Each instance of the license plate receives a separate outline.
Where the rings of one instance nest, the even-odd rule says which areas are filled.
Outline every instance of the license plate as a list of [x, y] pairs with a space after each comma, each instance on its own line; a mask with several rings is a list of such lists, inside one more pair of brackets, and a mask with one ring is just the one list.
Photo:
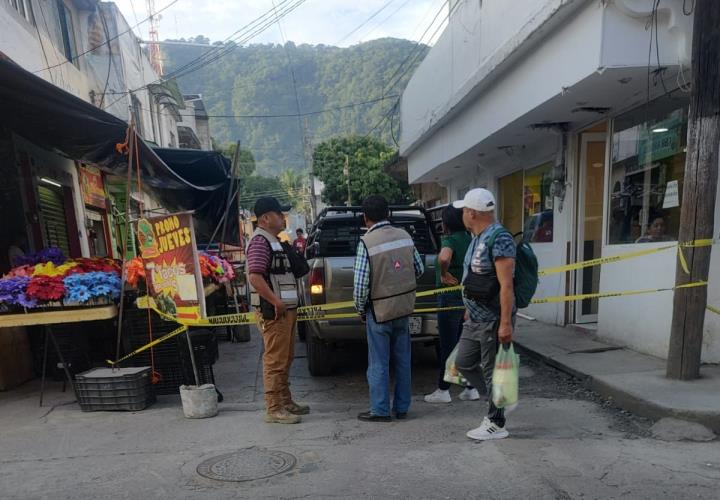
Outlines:
[[409, 333], [412, 335], [420, 335], [422, 328], [422, 317], [416, 316], [409, 316]]

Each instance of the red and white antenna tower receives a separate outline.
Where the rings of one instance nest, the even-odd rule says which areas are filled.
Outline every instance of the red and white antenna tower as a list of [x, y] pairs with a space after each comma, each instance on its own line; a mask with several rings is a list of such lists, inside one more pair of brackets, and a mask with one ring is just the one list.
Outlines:
[[159, 41], [158, 24], [159, 24], [160, 16], [155, 14], [155, 0], [147, 0], [147, 8], [149, 21], [150, 57], [151, 65], [160, 76], [163, 76], [162, 58]]

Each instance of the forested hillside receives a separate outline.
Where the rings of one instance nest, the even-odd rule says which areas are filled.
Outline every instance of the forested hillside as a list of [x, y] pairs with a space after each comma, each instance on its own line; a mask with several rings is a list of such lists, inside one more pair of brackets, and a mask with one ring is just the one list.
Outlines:
[[[216, 141], [221, 144], [238, 140], [254, 154], [259, 175], [275, 175], [286, 169], [303, 170], [305, 166], [303, 155], [303, 135], [307, 125], [308, 139], [313, 145], [334, 136], [366, 133], [383, 120], [397, 99], [389, 99], [352, 107], [346, 106], [400, 93], [428, 49], [411, 41], [385, 38], [343, 48], [321, 45], [254, 45], [236, 48], [201, 69], [179, 77], [178, 82], [183, 93], [199, 93], [203, 95], [211, 120], [211, 132]], [[166, 75], [173, 71], [217, 46], [202, 36], [190, 40], [198, 45], [163, 45]], [[346, 108], [300, 117], [240, 117], [236, 115], [297, 115], [298, 105], [301, 114], [340, 107]], [[373, 132], [384, 141], [392, 145], [389, 119]], [[398, 123], [395, 118], [393, 126], [397, 136]], [[294, 89], [293, 80], [297, 89], [297, 101]]]

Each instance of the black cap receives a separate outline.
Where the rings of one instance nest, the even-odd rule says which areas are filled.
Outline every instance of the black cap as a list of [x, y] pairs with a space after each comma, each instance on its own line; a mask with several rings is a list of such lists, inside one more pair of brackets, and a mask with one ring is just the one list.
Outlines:
[[281, 205], [277, 199], [273, 197], [261, 197], [256, 200], [254, 208], [254, 212], [257, 218], [261, 217], [264, 214], [270, 212], [280, 212], [278, 213], [289, 211], [292, 207], [289, 205]]

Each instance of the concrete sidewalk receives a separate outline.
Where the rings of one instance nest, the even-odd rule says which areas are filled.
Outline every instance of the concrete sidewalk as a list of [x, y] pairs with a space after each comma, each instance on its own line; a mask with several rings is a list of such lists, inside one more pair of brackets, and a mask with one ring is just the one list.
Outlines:
[[590, 334], [569, 328], [553, 326], [534, 321], [519, 320], [514, 338], [520, 351], [537, 358], [584, 381], [587, 386], [601, 395], [613, 399], [617, 405], [636, 414], [655, 419], [672, 417], [699, 423], [711, 429], [716, 433], [720, 433], [720, 366], [705, 365], [701, 369], [702, 378], [694, 381], [682, 381], [667, 379], [665, 375], [665, 361], [621, 347], [598, 341]]

